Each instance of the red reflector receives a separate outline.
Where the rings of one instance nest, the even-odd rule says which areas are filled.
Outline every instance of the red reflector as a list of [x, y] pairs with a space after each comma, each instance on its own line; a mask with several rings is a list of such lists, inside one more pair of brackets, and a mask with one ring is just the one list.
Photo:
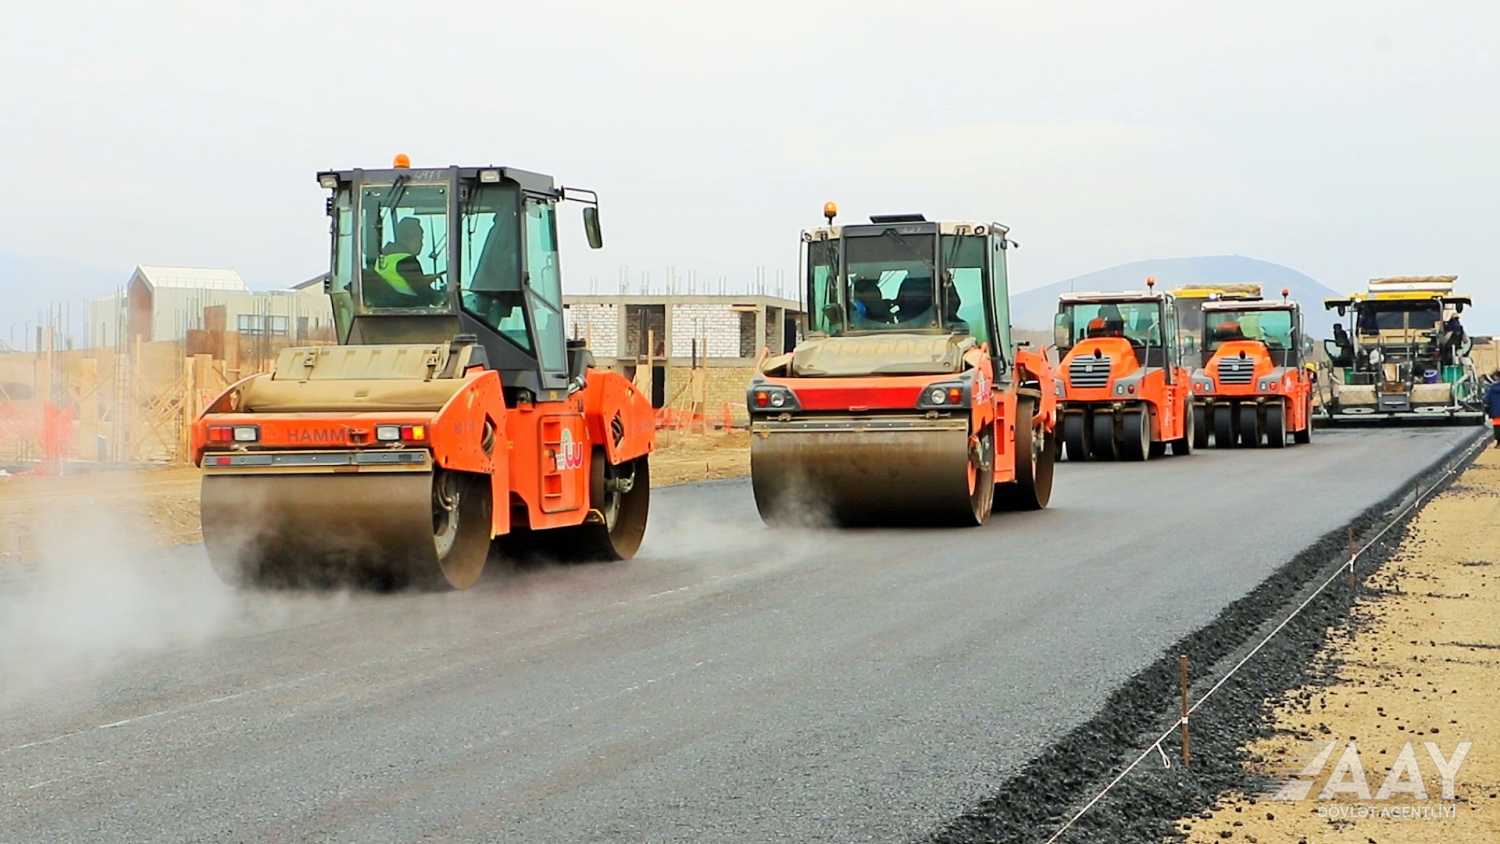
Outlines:
[[210, 442], [219, 443], [228, 443], [233, 441], [233, 429], [230, 427], [213, 426], [208, 429], [208, 438]]
[[769, 396], [767, 392], [761, 391], [757, 391], [754, 395], [754, 400], [757, 407], [764, 407], [768, 406], [769, 400]]
[[222, 466], [230, 466], [232, 461], [230, 457], [218, 457], [214, 459], [215, 465]]
[[951, 387], [948, 391], [948, 399], [950, 403], [956, 403], [960, 401], [962, 396], [962, 390], [957, 387]]
[[419, 442], [426, 440], [426, 431], [424, 425], [405, 425], [401, 427], [401, 438], [406, 441]]

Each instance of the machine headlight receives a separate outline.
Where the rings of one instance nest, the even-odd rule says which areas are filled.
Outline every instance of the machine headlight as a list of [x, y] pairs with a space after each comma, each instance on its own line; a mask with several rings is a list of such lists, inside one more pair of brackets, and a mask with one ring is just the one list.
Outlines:
[[257, 426], [235, 426], [233, 430], [233, 438], [235, 442], [246, 443], [254, 442], [258, 441], [259, 430]]
[[750, 412], [762, 412], [794, 410], [799, 407], [795, 395], [788, 389], [779, 385], [762, 383], [752, 384], [747, 395], [747, 404]]
[[1065, 398], [1066, 394], [1066, 386], [1064, 381], [1060, 378], [1054, 380], [1054, 390], [1056, 398]]
[[400, 425], [378, 425], [376, 428], [376, 441], [387, 442], [400, 441]]
[[954, 407], [967, 405], [970, 391], [969, 384], [965, 381], [956, 381], [927, 385], [919, 395], [917, 404], [918, 408]]

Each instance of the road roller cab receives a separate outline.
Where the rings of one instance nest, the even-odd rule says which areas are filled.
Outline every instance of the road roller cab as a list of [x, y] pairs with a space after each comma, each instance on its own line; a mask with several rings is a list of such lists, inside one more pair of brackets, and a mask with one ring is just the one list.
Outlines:
[[1193, 373], [1194, 412], [1200, 445], [1206, 445], [1211, 431], [1215, 447], [1268, 445], [1277, 449], [1286, 445], [1288, 433], [1297, 444], [1311, 442], [1314, 371], [1309, 365], [1313, 345], [1303, 332], [1300, 307], [1283, 289], [1281, 301], [1209, 302], [1203, 306], [1202, 346], [1210, 356], [1205, 366]]
[[195, 461], [203, 468], [202, 522], [208, 555], [222, 575], [233, 581], [307, 583], [353, 580], [391, 586], [428, 581], [464, 589], [478, 578], [495, 538], [506, 537], [523, 549], [544, 544], [560, 558], [627, 558], [635, 552], [645, 528], [654, 427], [650, 404], [618, 373], [594, 369], [587, 351], [564, 340], [555, 215], [561, 201], [581, 200], [589, 243], [602, 246], [595, 194], [557, 186], [545, 175], [504, 167], [412, 169], [399, 159], [395, 168], [320, 172], [332, 228], [331, 269], [324, 285], [332, 300], [339, 345], [285, 349], [271, 372], [245, 378], [214, 401], [192, 428]]
[[1164, 454], [1169, 445], [1175, 455], [1192, 451], [1192, 418], [1187, 411], [1189, 371], [1181, 360], [1173, 296], [1154, 291], [1154, 282], [1148, 281], [1148, 290], [1139, 292], [1073, 293], [1061, 295], [1055, 322], [1055, 341], [1061, 360], [1061, 377], [1055, 382], [1066, 454], [1070, 461], [1094, 458], [1143, 460]]
[[[1180, 335], [1183, 365], [1190, 369], [1202, 368], [1208, 357], [1200, 343], [1203, 323], [1203, 306], [1209, 301], [1253, 301], [1262, 299], [1263, 289], [1260, 283], [1199, 283], [1176, 288], [1171, 291], [1177, 316], [1178, 330]], [[1201, 437], [1201, 429], [1194, 430]]]
[[766, 520], [828, 516], [838, 523], [983, 523], [995, 506], [1039, 510], [1051, 496], [1054, 408], [1051, 368], [1044, 357], [1012, 344], [1006, 269], [1007, 227], [990, 222], [934, 222], [917, 215], [874, 216], [869, 224], [835, 225], [832, 204], [825, 211], [829, 224], [802, 232], [803, 293], [809, 312], [808, 336], [789, 354], [761, 357], [747, 397], [751, 423], [752, 484], [759, 511]]

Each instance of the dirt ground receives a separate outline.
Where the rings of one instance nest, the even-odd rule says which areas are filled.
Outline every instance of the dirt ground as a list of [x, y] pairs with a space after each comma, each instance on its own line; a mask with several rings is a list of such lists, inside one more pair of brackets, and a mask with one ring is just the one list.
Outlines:
[[[64, 525], [73, 520], [87, 521], [92, 513], [107, 511], [111, 516], [140, 526], [146, 537], [162, 545], [201, 542], [198, 507], [199, 473], [193, 466], [154, 469], [93, 471], [60, 477], [0, 476], [0, 562], [28, 557], [36, 551], [41, 524]], [[703, 480], [743, 476], [749, 472], [749, 434], [744, 431], [701, 433], [660, 431], [651, 463], [653, 485], [665, 486]]]
[[[1184, 820], [1179, 827], [1191, 842], [1307, 842], [1500, 842], [1500, 657], [1500, 529], [1500, 451], [1489, 449], [1448, 489], [1432, 499], [1418, 515], [1397, 557], [1363, 585], [1367, 592], [1348, 627], [1330, 632], [1320, 656], [1331, 668], [1332, 684], [1307, 686], [1290, 693], [1277, 705], [1275, 735], [1248, 748], [1272, 784], [1263, 794], [1231, 794], [1206, 816]], [[1452, 794], [1445, 794], [1442, 766], [1449, 768]]]

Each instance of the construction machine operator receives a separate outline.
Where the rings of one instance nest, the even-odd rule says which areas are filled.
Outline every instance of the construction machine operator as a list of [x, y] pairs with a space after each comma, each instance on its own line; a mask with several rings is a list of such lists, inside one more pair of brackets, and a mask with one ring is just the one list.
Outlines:
[[1458, 363], [1459, 351], [1465, 339], [1465, 331], [1456, 312], [1446, 320], [1442, 327], [1440, 335], [1440, 342], [1442, 359], [1444, 364], [1453, 365]]
[[393, 242], [385, 244], [375, 265], [375, 274], [383, 284], [370, 285], [363, 295], [369, 304], [379, 307], [424, 307], [442, 302], [444, 292], [435, 286], [438, 276], [424, 274], [418, 258], [424, 244], [424, 233], [421, 222], [412, 216], [398, 221]]

